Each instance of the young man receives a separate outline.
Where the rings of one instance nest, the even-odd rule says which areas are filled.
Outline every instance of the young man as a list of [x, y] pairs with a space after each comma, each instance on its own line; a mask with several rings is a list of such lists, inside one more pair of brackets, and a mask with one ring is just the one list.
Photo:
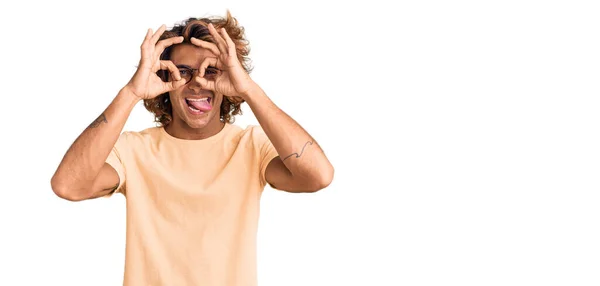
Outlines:
[[[248, 74], [248, 49], [243, 30], [228, 12], [225, 18], [190, 19], [166, 32], [164, 24], [154, 33], [148, 31], [141, 47], [141, 59], [136, 73], [105, 110], [75, 141], [65, 155], [51, 181], [54, 192], [61, 198], [76, 201], [106, 196], [119, 192], [126, 196], [127, 218], [126, 258], [124, 285], [256, 285], [256, 236], [261, 192], [268, 182], [273, 188], [291, 192], [314, 192], [329, 185], [333, 177], [333, 168], [316, 141], [297, 123], [274, 104]], [[121, 132], [131, 111], [141, 99], [148, 110], [154, 113], [159, 126], [136, 132]], [[247, 102], [261, 125], [243, 129], [232, 124], [233, 116], [239, 113], [242, 102]]]

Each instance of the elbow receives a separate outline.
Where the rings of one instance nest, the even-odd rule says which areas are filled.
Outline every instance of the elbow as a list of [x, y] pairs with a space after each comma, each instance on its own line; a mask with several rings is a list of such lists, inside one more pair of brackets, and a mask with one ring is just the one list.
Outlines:
[[59, 197], [60, 198], [70, 201], [76, 202], [77, 201], [81, 201], [85, 199], [85, 197], [81, 191], [77, 191], [75, 190], [77, 189], [68, 187], [65, 183], [60, 183], [54, 176], [51, 181], [51, 187], [55, 195]]
[[324, 171], [320, 172], [320, 175], [313, 181], [314, 183], [312, 187], [312, 188], [308, 191], [313, 193], [321, 190], [326, 188], [332, 183], [334, 175], [334, 170], [333, 166], [329, 165]]

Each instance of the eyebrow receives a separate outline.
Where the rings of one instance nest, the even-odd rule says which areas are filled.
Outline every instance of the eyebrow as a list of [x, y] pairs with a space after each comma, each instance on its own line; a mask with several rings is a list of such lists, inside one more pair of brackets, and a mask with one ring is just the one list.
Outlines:
[[[195, 69], [190, 66], [181, 64], [176, 65], [177, 68], [185, 68], [193, 70]], [[221, 70], [213, 66], [208, 65], [207, 69], [215, 69], [219, 71], [221, 71]]]

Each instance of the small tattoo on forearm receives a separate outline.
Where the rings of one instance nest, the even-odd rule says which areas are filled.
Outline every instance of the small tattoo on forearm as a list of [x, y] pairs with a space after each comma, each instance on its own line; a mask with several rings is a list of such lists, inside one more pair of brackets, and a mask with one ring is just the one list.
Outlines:
[[306, 142], [301, 151], [299, 152], [301, 153], [293, 153], [284, 158], [282, 161], [284, 161], [292, 156], [296, 155], [295, 156], [295, 158], [299, 158], [303, 153], [305, 148], [306, 148], [306, 146], [310, 144], [311, 146], [313, 143], [313, 141], [310, 141]]
[[103, 112], [102, 114], [89, 125], [89, 128], [95, 128], [99, 126], [102, 122], [107, 123], [107, 120]]

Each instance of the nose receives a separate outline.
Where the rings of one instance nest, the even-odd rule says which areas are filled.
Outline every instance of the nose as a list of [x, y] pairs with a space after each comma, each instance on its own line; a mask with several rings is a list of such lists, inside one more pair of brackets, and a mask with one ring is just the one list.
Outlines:
[[197, 93], [201, 90], [202, 90], [202, 87], [200, 83], [197, 78], [197, 76], [194, 76], [190, 82], [188, 84], [188, 88], [192, 90]]

